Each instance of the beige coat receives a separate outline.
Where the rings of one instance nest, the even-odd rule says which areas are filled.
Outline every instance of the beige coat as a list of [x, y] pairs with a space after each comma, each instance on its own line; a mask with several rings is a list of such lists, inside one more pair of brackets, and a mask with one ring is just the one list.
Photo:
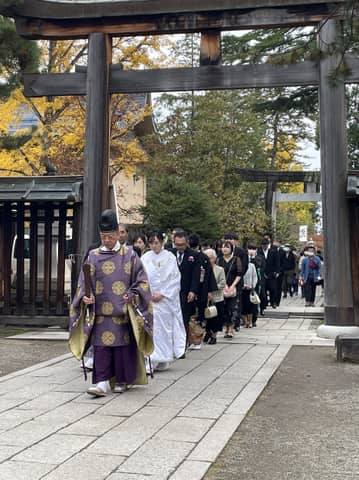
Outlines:
[[224, 300], [223, 291], [224, 288], [226, 283], [225, 273], [223, 267], [221, 267], [217, 265], [215, 265], [213, 269], [213, 271], [216, 281], [218, 289], [212, 293], [213, 298], [213, 302], [216, 303], [220, 302]]

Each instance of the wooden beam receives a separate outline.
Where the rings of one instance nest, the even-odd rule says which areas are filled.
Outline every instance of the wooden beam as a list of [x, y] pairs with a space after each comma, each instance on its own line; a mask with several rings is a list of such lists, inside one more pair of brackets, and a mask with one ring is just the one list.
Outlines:
[[86, 73], [63, 73], [61, 74], [24, 74], [24, 90], [25, 96], [30, 97], [55, 96], [59, 96], [86, 95]]
[[[315, 62], [306, 61], [297, 64], [285, 65], [260, 64], [256, 65], [212, 66], [189, 68], [158, 69], [148, 70], [128, 70], [110, 69], [109, 93], [143, 93], [171, 91], [216, 90], [250, 88], [266, 88], [286, 86], [311, 85], [318, 86], [318, 68]], [[63, 74], [24, 74], [25, 97], [86, 95], [86, 73], [67, 73]], [[345, 83], [359, 83], [359, 59], [348, 57], [349, 74], [345, 79]]]
[[[171, 91], [216, 90], [251, 88], [265, 88], [304, 85], [318, 85], [319, 74], [317, 64], [310, 61], [306, 61], [295, 64], [283, 65], [262, 64], [252, 65], [218, 66], [212, 66], [192, 68], [161, 69], [136, 71], [111, 71], [110, 88], [110, 93], [143, 93]], [[345, 79], [345, 83], [354, 83], [359, 80], [359, 61], [351, 61], [352, 70]]]
[[281, 183], [282, 182], [289, 183], [287, 182], [310, 183], [320, 183], [320, 171], [307, 171], [285, 170], [276, 170], [254, 169], [235, 168], [232, 172], [239, 174], [245, 181], [254, 182], [265, 182], [269, 181]]
[[[280, 86], [309, 85], [316, 85], [318, 81], [318, 72], [315, 62], [302, 62], [304, 63], [284, 66], [265, 64], [259, 65], [213, 66], [190, 68], [156, 69], [150, 70], [130, 70], [126, 71], [116, 70], [111, 72], [109, 89], [110, 93], [138, 93], [172, 91], [211, 90]], [[24, 75], [25, 95], [29, 97], [79, 95], [86, 95], [86, 74], [78, 73], [67, 73], [65, 74], [34, 74]]]
[[250, 9], [306, 6], [312, 8], [317, 5], [345, 4], [345, 0], [261, 0], [170, 0], [134, 0], [103, 2], [103, 0], [96, 1], [92, 0], [87, 1], [67, 1], [67, 2], [51, 0], [26, 0], [26, 2], [20, 2], [16, 5], [9, 8], [3, 7], [0, 13], [9, 12], [13, 14], [37, 18], [68, 19], [74, 18], [81, 19], [86, 18], [115, 16], [126, 17], [131, 17], [139, 15], [157, 15], [169, 13], [202, 12], [212, 12], [226, 10]]
[[91, 18], [83, 17], [79, 19], [72, 18], [60, 19], [38, 18], [19, 16], [15, 18], [16, 26], [19, 34], [25, 37], [33, 39], [71, 39], [87, 37], [91, 33], [100, 32], [116, 36], [130, 36], [156, 34], [192, 33], [215, 29], [225, 31], [281, 27], [294, 27], [310, 25], [314, 26], [332, 14], [333, 6], [325, 3], [321, 4], [316, 3], [310, 6], [288, 6], [281, 8], [266, 8], [224, 9], [212, 11], [208, 13], [200, 10], [193, 10], [189, 12], [163, 13], [155, 15], [147, 15], [140, 14], [129, 16], [116, 16], [114, 11], [110, 17], [98, 16]]

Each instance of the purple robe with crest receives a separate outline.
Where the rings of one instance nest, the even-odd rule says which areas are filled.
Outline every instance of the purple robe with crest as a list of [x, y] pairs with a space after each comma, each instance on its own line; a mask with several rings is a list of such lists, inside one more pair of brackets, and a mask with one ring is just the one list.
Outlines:
[[[98, 248], [90, 251], [87, 261], [91, 269], [91, 282], [92, 292], [95, 297], [95, 303], [88, 308], [95, 314], [89, 316], [83, 326], [84, 333], [87, 339], [86, 349], [91, 345], [102, 347], [111, 347], [132, 346], [137, 349], [128, 314], [127, 305], [124, 301], [124, 294], [128, 295], [131, 301], [135, 301], [144, 318], [144, 329], [152, 337], [153, 320], [151, 295], [147, 278], [140, 259], [131, 247], [123, 246], [117, 251], [109, 251]], [[85, 288], [83, 275], [81, 271], [76, 292], [70, 309], [70, 337], [76, 327], [81, 311], [82, 299], [85, 294]]]

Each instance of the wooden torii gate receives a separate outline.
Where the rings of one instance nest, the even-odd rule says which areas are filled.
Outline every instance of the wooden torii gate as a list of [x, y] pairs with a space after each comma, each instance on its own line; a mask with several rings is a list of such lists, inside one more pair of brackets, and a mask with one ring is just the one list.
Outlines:
[[[345, 327], [359, 325], [359, 270], [351, 267], [359, 264], [359, 250], [350, 251], [350, 239], [359, 237], [358, 214], [351, 216], [356, 222], [350, 226], [349, 204], [346, 199], [347, 157], [345, 83], [359, 83], [359, 59], [348, 55], [344, 58], [350, 73], [338, 83], [329, 82], [329, 76], [344, 59], [329, 47], [340, 38], [340, 19], [346, 1], [300, 0], [124, 0], [119, 1], [69, 0], [65, 2], [54, 0], [28, 0], [3, 12], [15, 18], [17, 29], [26, 38], [58, 39], [89, 38], [89, 51], [87, 72], [31, 76], [26, 78], [25, 91], [28, 96], [87, 95], [87, 112], [83, 217], [81, 235], [81, 253], [86, 250], [88, 243], [97, 239], [97, 220], [101, 209], [107, 205], [108, 158], [109, 142], [109, 96], [113, 93], [161, 92], [172, 91], [252, 88], [306, 85], [319, 85], [321, 156], [324, 237], [326, 257], [325, 282], [325, 318], [327, 326], [326, 335]], [[220, 66], [220, 32], [229, 30], [314, 25], [320, 24], [319, 41], [322, 54], [318, 62], [302, 62], [292, 65], [271, 65], [267, 64], [226, 66]], [[193, 68], [122, 71], [111, 65], [111, 37], [151, 34], [167, 34], [201, 32], [201, 67]]]
[[[316, 202], [321, 200], [320, 189], [320, 171], [305, 171], [283, 170], [270, 170], [246, 168], [236, 168], [235, 172], [239, 174], [244, 181], [251, 182], [262, 182], [266, 183], [265, 202], [265, 210], [268, 215], [273, 215], [273, 203], [282, 196], [281, 201], [307, 201]], [[304, 183], [304, 193], [294, 194], [282, 194], [278, 195], [279, 192], [276, 192], [277, 183]]]

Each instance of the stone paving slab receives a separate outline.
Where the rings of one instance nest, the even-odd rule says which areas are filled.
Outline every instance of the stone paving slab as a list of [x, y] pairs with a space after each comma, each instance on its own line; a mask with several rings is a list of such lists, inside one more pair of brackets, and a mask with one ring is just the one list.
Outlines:
[[0, 476], [1, 480], [38, 480], [42, 479], [45, 475], [55, 467], [55, 465], [31, 462], [21, 462], [7, 461], [7, 462], [0, 464]]
[[174, 472], [177, 466], [187, 457], [191, 450], [195, 447], [194, 443], [187, 442], [173, 441], [158, 439], [152, 439], [147, 442], [132, 455], [119, 467], [118, 471], [125, 473], [136, 473], [150, 475], [168, 475]]
[[218, 419], [224, 412], [231, 403], [231, 399], [215, 398], [213, 396], [209, 398], [206, 390], [204, 392], [186, 406], [179, 414], [179, 416], [194, 418]]
[[182, 463], [173, 475], [170, 476], [170, 480], [201, 480], [207, 471], [211, 464], [210, 462], [195, 461], [187, 460]]
[[164, 409], [156, 407], [145, 407], [134, 415], [123, 422], [118, 426], [98, 439], [89, 449], [89, 451], [109, 455], [115, 454], [120, 455], [129, 456], [139, 448], [157, 432], [175, 417], [178, 411], [177, 409], [173, 408]]
[[[17, 388], [11, 388], [8, 390], [7, 388], [3, 388], [2, 397], [1, 395], [0, 400], [8, 399], [15, 400], [21, 400], [21, 405], [25, 405], [34, 399], [34, 396], [39, 397], [44, 394], [56, 388], [58, 384], [53, 384], [38, 382], [37, 381], [35, 386], [33, 381], [32, 381], [25, 385], [21, 385]], [[26, 406], [23, 408], [27, 408]]]
[[[50, 435], [55, 434], [58, 428], [51, 425], [47, 425], [40, 422], [35, 419], [17, 426], [2, 433], [0, 437], [0, 445], [9, 446], [22, 446], [24, 449], [39, 442]], [[1, 467], [0, 472], [1, 474]]]
[[68, 331], [58, 328], [54, 329], [48, 328], [45, 331], [44, 329], [31, 331], [16, 335], [12, 335], [6, 338], [12, 339], [21, 340], [54, 340], [58, 341], [59, 340], [68, 341]]
[[37, 421], [46, 425], [52, 425], [56, 426], [60, 429], [64, 428], [84, 418], [88, 419], [91, 415], [97, 408], [97, 406], [88, 404], [84, 405], [76, 404], [72, 403], [70, 409], [68, 404], [62, 405], [37, 417], [36, 419]]
[[[121, 423], [126, 420], [126, 417], [108, 416], [97, 414], [90, 414], [79, 420], [62, 429], [61, 434], [80, 435], [93, 436], [95, 431], [96, 436], [101, 436], [116, 427]], [[81, 409], [85, 407], [84, 405], [81, 405]]]
[[26, 410], [21, 410], [21, 408], [14, 408], [7, 411], [1, 413], [0, 418], [0, 431], [8, 430], [13, 428], [23, 423], [33, 419], [37, 416], [37, 412]]
[[111, 398], [109, 402], [99, 408], [98, 413], [102, 415], [118, 416], [123, 417], [130, 416], [134, 414], [139, 410], [147, 405], [155, 396], [154, 394], [150, 395], [147, 394], [145, 389], [138, 389], [134, 388], [124, 394], [119, 394], [114, 397], [116, 398]]
[[169, 440], [198, 443], [211, 427], [215, 420], [199, 418], [178, 417], [180, 418], [175, 418], [159, 431], [154, 438], [157, 439]]
[[18, 446], [12, 446], [6, 445], [4, 446], [0, 446], [0, 462], [2, 462], [8, 459], [13, 456], [17, 453], [23, 448]]
[[113, 455], [100, 455], [92, 453], [90, 456], [86, 450], [77, 454], [62, 464], [43, 478], [46, 480], [72, 480], [76, 479], [97, 480], [100, 478], [108, 478], [112, 471], [118, 468], [125, 459], [124, 457]]
[[[68, 403], [75, 399], [78, 395], [78, 393], [48, 391], [42, 395], [37, 396], [34, 400], [26, 401], [21, 404], [21, 408], [25, 410], [35, 410], [39, 412], [45, 413], [56, 408], [61, 405]], [[36, 385], [34, 385], [34, 391], [36, 395]]]
[[158, 475], [160, 474], [152, 475], [133, 474], [131, 473], [121, 473], [117, 472], [110, 475], [106, 480], [167, 480], [168, 476], [166, 475]]
[[55, 465], [56, 464], [60, 464], [64, 462], [69, 458], [83, 449], [96, 439], [95, 434], [93, 437], [76, 435], [72, 435], [70, 436], [56, 433], [39, 442], [13, 457], [12, 461], [23, 462], [35, 462]]
[[245, 417], [244, 415], [238, 415], [224, 414], [216, 423], [212, 429], [208, 433], [196, 447], [190, 455], [188, 460], [194, 460], [208, 462], [214, 462], [217, 457]]

